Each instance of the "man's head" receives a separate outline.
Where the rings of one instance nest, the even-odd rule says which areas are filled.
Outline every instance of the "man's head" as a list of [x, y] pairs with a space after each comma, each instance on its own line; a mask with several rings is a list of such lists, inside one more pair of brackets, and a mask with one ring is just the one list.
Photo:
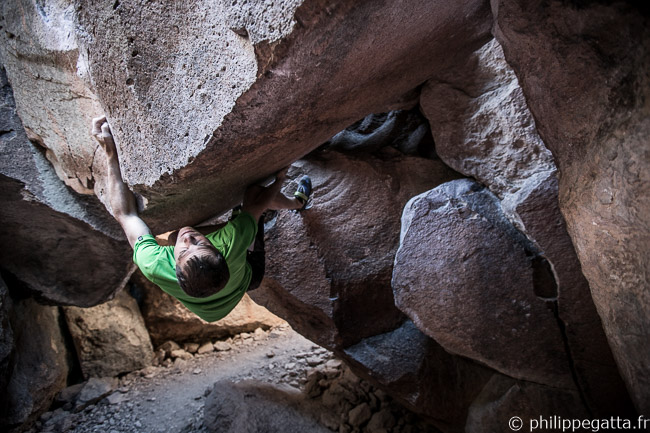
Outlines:
[[184, 227], [179, 230], [174, 250], [176, 265], [176, 274], [181, 289], [190, 296], [199, 298], [211, 296], [223, 288], [229, 280], [229, 272], [227, 264], [223, 256], [210, 242], [205, 236], [190, 227]]

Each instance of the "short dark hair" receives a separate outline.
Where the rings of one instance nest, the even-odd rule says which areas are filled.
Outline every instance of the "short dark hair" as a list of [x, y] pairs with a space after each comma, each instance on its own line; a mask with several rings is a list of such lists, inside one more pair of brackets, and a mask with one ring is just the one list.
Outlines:
[[187, 295], [198, 298], [208, 297], [216, 293], [225, 287], [228, 281], [230, 276], [227, 264], [224, 257], [219, 251], [215, 249], [215, 254], [198, 255], [190, 258], [186, 261], [183, 267], [176, 265], [176, 274], [180, 287]]

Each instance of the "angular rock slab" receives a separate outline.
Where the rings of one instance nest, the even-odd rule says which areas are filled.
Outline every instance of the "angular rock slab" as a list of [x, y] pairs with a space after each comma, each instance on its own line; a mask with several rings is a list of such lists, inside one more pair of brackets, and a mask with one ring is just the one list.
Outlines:
[[7, 428], [29, 423], [48, 410], [56, 394], [66, 386], [67, 377], [72, 364], [71, 355], [67, 349], [60, 325], [60, 316], [58, 307], [42, 306], [30, 299], [24, 299], [13, 303], [11, 314], [11, 326], [13, 330], [14, 347], [9, 366], [9, 374], [7, 386], [0, 399], [0, 427]]
[[82, 371], [85, 377], [111, 377], [143, 368], [150, 365], [153, 357], [153, 348], [143, 319], [135, 299], [123, 290], [112, 300], [100, 305], [90, 308], [64, 307], [66, 321], [75, 345]]
[[[498, 200], [483, 187], [467, 179], [447, 183], [412, 199], [404, 208], [400, 247], [396, 256], [392, 283], [397, 306], [409, 316], [418, 327], [452, 353], [468, 357], [513, 377], [565, 388], [574, 388], [569, 364], [558, 322], [551, 308], [551, 299], [538, 298], [533, 274], [532, 248], [501, 212]], [[554, 294], [544, 293], [548, 298]]]
[[17, 115], [11, 88], [7, 83], [4, 72], [0, 71], [0, 140], [0, 188], [3, 192], [0, 198], [0, 244], [12, 247], [0, 249], [0, 266], [27, 284], [30, 293], [44, 301], [67, 305], [92, 306], [104, 301], [124, 285], [133, 267], [130, 249], [119, 227], [95, 197], [82, 196], [68, 189], [57, 176], [49, 163], [37, 148], [29, 142], [22, 124]]
[[259, 2], [207, 2], [199, 1], [144, 4], [132, 0], [84, 2], [76, 13], [80, 46], [87, 52], [91, 81], [112, 125], [118, 143], [125, 178], [148, 202], [143, 216], [156, 233], [186, 225], [198, 223], [239, 203], [245, 186], [263, 178], [310, 152], [332, 136], [368, 114], [416, 105], [417, 88], [436, 71], [451, 66], [455, 57], [474, 51], [490, 38], [491, 19], [487, 3], [481, 0], [447, 1], [432, 6], [428, 0], [407, 0], [396, 3], [361, 2], [350, 0], [334, 3], [323, 0]]
[[151, 340], [156, 347], [169, 339], [178, 343], [189, 342], [200, 343], [211, 340], [219, 339], [245, 332], [252, 332], [259, 328], [266, 329], [286, 323], [281, 319], [264, 308], [254, 303], [246, 294], [237, 306], [224, 318], [218, 321], [209, 323], [201, 319], [185, 307], [177, 300], [164, 292], [157, 286], [146, 279], [140, 272], [136, 272], [131, 281], [144, 290], [142, 312]]
[[647, 102], [650, 96], [650, 24], [645, 5], [621, 2], [611, 5], [592, 3], [578, 7], [558, 1], [493, 0], [492, 7], [496, 22], [494, 32], [503, 48], [506, 59], [516, 73], [541, 137], [553, 154], [560, 173], [560, 208], [563, 214], [613, 353], [637, 409], [641, 413], [650, 414], [650, 353], [647, 343], [650, 339], [650, 305], [648, 271], [650, 267], [650, 160], [649, 154], [650, 118]]
[[490, 369], [462, 357], [451, 355], [432, 339], [421, 332], [411, 321], [407, 320], [399, 327], [393, 331], [367, 338], [357, 344], [343, 350], [339, 354], [356, 374], [369, 380], [414, 411], [431, 419], [444, 433], [463, 432], [467, 410], [472, 401], [477, 397], [494, 372]]
[[[359, 155], [349, 156], [333, 151], [320, 152], [294, 166], [289, 174], [297, 179], [304, 174], [310, 174], [314, 189], [311, 209], [298, 213], [281, 211], [271, 223], [266, 235], [266, 275], [262, 286], [250, 294], [253, 299], [289, 322], [294, 329], [311, 340], [330, 349], [356, 343], [362, 338], [392, 330], [402, 322], [404, 315], [395, 307], [390, 282], [394, 257], [399, 241], [399, 214], [409, 198], [457, 176], [439, 161], [404, 156], [387, 148], [388, 153], [381, 156]], [[296, 189], [293, 183], [285, 192], [291, 194]]]

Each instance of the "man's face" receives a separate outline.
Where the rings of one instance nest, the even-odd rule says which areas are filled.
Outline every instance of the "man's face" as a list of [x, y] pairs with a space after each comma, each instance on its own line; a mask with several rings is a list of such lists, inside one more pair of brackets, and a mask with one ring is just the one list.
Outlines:
[[206, 237], [191, 227], [184, 227], [179, 230], [174, 250], [174, 254], [177, 266], [183, 267], [187, 260], [194, 256], [215, 255], [216, 251], [214, 247]]

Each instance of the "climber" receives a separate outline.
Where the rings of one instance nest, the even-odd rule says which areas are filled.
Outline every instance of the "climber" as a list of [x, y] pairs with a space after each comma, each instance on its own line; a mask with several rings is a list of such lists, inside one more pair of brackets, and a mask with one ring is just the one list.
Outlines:
[[[106, 153], [108, 202], [116, 219], [121, 225], [134, 252], [133, 259], [145, 276], [167, 293], [175, 297], [191, 311], [206, 321], [216, 321], [226, 316], [241, 299], [246, 291], [255, 289], [260, 285], [264, 271], [263, 212], [267, 209], [305, 210], [311, 193], [311, 181], [307, 175], [301, 179], [293, 198], [286, 197], [279, 189], [286, 178], [287, 167], [276, 174], [274, 183], [267, 187], [252, 185], [246, 189], [242, 205], [234, 212], [230, 221], [220, 226], [202, 227], [184, 227], [170, 235], [170, 246], [159, 245], [146, 224], [138, 215], [135, 198], [122, 179], [116, 147], [106, 116], [93, 119], [92, 134]], [[252, 242], [253, 250], [247, 251]]]

